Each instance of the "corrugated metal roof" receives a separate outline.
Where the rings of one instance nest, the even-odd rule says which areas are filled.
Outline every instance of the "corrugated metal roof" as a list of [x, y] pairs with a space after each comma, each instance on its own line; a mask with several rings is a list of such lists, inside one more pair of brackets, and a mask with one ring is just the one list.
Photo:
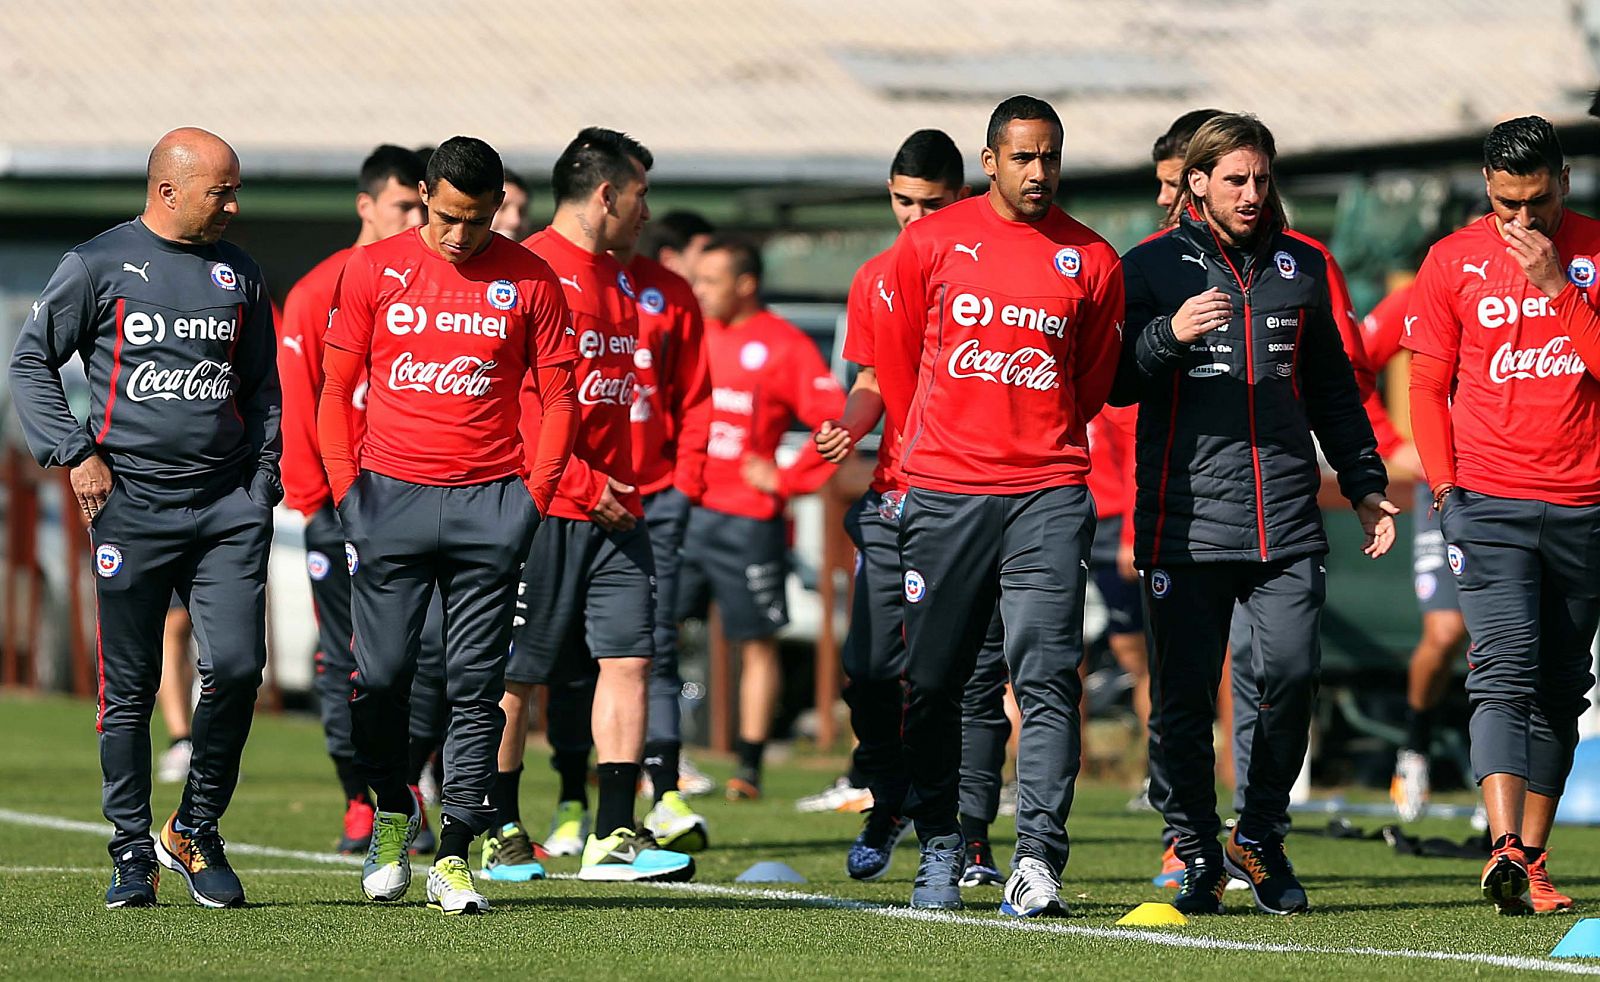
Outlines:
[[1292, 153], [1474, 133], [1506, 117], [1537, 111], [1561, 122], [1581, 118], [1595, 73], [1573, 5], [1563, 0], [1434, 0], [1402, 4], [1389, 0], [1132, 0], [854, 2], [850, 0], [592, 0], [583, 4], [507, 1], [393, 0], [381, 4], [277, 0], [225, 3], [190, 0], [70, 0], [43, 5], [4, 0], [0, 39], [0, 173], [136, 174], [154, 137], [176, 124], [204, 125], [231, 140], [246, 158], [247, 174], [346, 175], [376, 142], [435, 143], [458, 132], [482, 136], [524, 167], [543, 168], [580, 126], [599, 123], [631, 131], [657, 153], [659, 176], [671, 179], [861, 180], [879, 178], [894, 147], [912, 128], [940, 126], [974, 155], [996, 97], [1020, 88], [1053, 97], [1066, 125], [1069, 170], [1135, 167], [1173, 116], [1201, 104], [1256, 112], [1276, 131], [1282, 152]]

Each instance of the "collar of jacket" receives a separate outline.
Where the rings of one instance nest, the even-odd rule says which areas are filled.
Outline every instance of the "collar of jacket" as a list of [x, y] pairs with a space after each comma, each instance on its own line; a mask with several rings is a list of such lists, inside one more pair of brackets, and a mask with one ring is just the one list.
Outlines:
[[[1207, 255], [1216, 258], [1224, 256], [1224, 248], [1220, 238], [1205, 217], [1201, 215], [1192, 202], [1179, 217], [1179, 226], [1188, 241]], [[1257, 261], [1270, 252], [1282, 229], [1281, 223], [1275, 221], [1257, 240], [1252, 251], [1237, 250], [1244, 255], [1246, 268], [1254, 267]]]

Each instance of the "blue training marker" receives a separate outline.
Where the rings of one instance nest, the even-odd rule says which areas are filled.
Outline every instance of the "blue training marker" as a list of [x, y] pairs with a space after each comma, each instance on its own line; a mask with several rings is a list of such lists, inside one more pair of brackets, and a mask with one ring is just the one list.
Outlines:
[[753, 865], [736, 878], [736, 882], [745, 883], [807, 883], [806, 878], [786, 864], [778, 861], [763, 861]]
[[1551, 957], [1579, 957], [1600, 958], [1600, 918], [1583, 918], [1576, 922], [1551, 952]]
[[1590, 737], [1579, 742], [1574, 754], [1574, 761], [1557, 810], [1556, 823], [1566, 825], [1600, 825], [1600, 737]]

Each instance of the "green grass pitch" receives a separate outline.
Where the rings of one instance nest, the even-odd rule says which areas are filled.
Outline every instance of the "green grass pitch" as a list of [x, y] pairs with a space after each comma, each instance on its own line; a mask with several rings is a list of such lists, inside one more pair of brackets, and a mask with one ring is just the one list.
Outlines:
[[[963, 915], [911, 917], [904, 908], [915, 863], [913, 848], [901, 850], [888, 877], [873, 884], [854, 883], [843, 872], [843, 855], [859, 824], [854, 816], [796, 814], [791, 801], [831, 780], [839, 761], [801, 758], [771, 771], [768, 800], [748, 805], [696, 798], [711, 823], [712, 849], [700, 855], [697, 885], [685, 888], [590, 884], [568, 879], [486, 886], [495, 910], [482, 918], [445, 918], [425, 908], [420, 875], [405, 903], [380, 908], [361, 899], [357, 869], [304, 857], [245, 853], [244, 846], [327, 854], [336, 839], [343, 805], [314, 719], [259, 717], [244, 759], [242, 782], [223, 827], [252, 904], [243, 911], [210, 911], [193, 905], [175, 874], [164, 876], [157, 910], [106, 911], [101, 903], [109, 869], [103, 834], [78, 823], [100, 823], [98, 759], [90, 703], [8, 694], [0, 703], [0, 979], [313, 977], [879, 979], [976, 978], [1388, 979], [1494, 978], [1600, 972], [1600, 962], [1549, 960], [1545, 955], [1584, 911], [1600, 913], [1600, 830], [1558, 829], [1551, 867], [1557, 883], [1578, 900], [1579, 914], [1502, 920], [1476, 894], [1476, 862], [1399, 857], [1382, 844], [1292, 834], [1289, 849], [1309, 889], [1314, 911], [1285, 920], [1255, 913], [1244, 893], [1229, 892], [1227, 916], [1197, 919], [1184, 928], [1136, 931], [1113, 927], [1137, 903], [1171, 896], [1148, 883], [1158, 858], [1158, 819], [1125, 813], [1123, 787], [1083, 786], [1070, 824], [1075, 846], [1063, 889], [1074, 915], [1065, 921], [1018, 923], [998, 917], [999, 889], [970, 891]], [[555, 780], [534, 749], [523, 788], [523, 812], [537, 834], [548, 820]], [[765, 890], [732, 882], [748, 865], [770, 859], [790, 863], [809, 883]], [[1418, 831], [1460, 838], [1466, 822], [1431, 821]], [[176, 802], [176, 788], [158, 786], [155, 813], [158, 823]], [[571, 859], [549, 863], [553, 875], [576, 872]], [[1000, 836], [998, 854], [1009, 859], [1010, 836]]]

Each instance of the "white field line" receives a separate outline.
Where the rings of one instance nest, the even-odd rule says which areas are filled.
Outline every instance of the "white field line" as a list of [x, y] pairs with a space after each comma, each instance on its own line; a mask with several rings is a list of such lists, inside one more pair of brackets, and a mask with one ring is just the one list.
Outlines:
[[[108, 875], [109, 866], [93, 867], [51, 866], [0, 866], [0, 875], [49, 874], [74, 874], [91, 875], [98, 878]], [[248, 877], [258, 875], [317, 875], [351, 877], [348, 870], [316, 868], [245, 868], [237, 871]]]
[[[989, 929], [1072, 936], [1167, 947], [1229, 952], [1335, 956], [1456, 963], [1518, 971], [1540, 971], [1577, 976], [1600, 977], [1600, 964], [1523, 956], [1366, 947], [1328, 947], [1233, 940], [1172, 931], [1083, 926], [1051, 920], [1006, 920], [949, 912], [921, 910], [819, 894], [785, 890], [700, 883], [642, 884], [666, 891], [711, 896], [773, 900], [805, 906], [851, 911], [895, 919]], [[110, 825], [0, 809], [0, 822], [108, 837]], [[357, 857], [229, 842], [227, 849], [234, 854], [294, 859], [322, 864], [350, 866], [362, 863]], [[0, 873], [104, 873], [104, 868], [0, 866]], [[241, 869], [244, 874], [344, 874], [344, 870]], [[569, 874], [557, 874], [552, 879], [577, 879]]]
[[[257, 856], [343, 866], [360, 866], [363, 861], [361, 857], [348, 856], [339, 854], [285, 849], [275, 847], [229, 842], [226, 849], [232, 854]], [[112, 829], [109, 824], [100, 822], [85, 822], [44, 815], [0, 809], [0, 822], [32, 827], [97, 835], [109, 839]]]

